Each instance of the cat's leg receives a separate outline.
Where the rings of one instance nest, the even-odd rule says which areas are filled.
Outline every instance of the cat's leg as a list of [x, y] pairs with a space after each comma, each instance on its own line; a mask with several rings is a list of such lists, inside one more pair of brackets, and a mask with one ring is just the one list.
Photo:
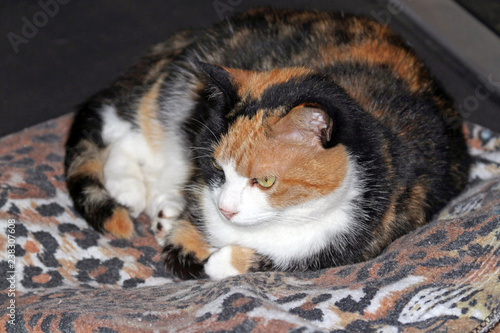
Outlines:
[[190, 176], [191, 168], [189, 162], [186, 158], [186, 154], [176, 140], [171, 139], [167, 139], [163, 150], [156, 152], [152, 159], [142, 167], [147, 187], [147, 200], [146, 211], [151, 219], [151, 228], [160, 244], [164, 243], [165, 238], [171, 229], [173, 224], [179, 217], [184, 210], [185, 202], [183, 191]]
[[163, 245], [168, 234], [171, 230], [175, 222], [183, 211], [184, 210], [185, 202], [180, 192], [171, 189], [162, 191], [155, 189], [149, 192], [150, 198], [147, 207], [147, 212], [151, 219], [151, 228], [159, 244]]
[[144, 177], [140, 166], [138, 150], [144, 150], [140, 143], [130, 135], [112, 144], [108, 149], [108, 155], [103, 167], [104, 180], [106, 189], [116, 201], [128, 208], [130, 213], [133, 217], [137, 217], [146, 207], [146, 188], [144, 182]]
[[166, 236], [163, 251], [163, 258], [167, 269], [176, 276], [183, 279], [204, 278], [208, 277], [216, 280], [231, 276], [252, 272], [261, 271], [267, 271], [272, 269], [272, 262], [251, 249], [233, 245], [223, 247], [219, 249], [211, 248], [199, 229], [186, 219], [180, 219], [175, 221], [170, 231]]
[[257, 253], [252, 249], [233, 245], [220, 248], [212, 253], [204, 266], [205, 273], [209, 277], [216, 280], [251, 272], [262, 271], [267, 271], [272, 269], [272, 265], [271, 261]]

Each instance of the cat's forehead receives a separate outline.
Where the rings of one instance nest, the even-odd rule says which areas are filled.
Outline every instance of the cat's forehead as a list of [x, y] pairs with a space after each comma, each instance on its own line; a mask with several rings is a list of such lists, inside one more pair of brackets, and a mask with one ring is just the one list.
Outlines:
[[260, 109], [254, 116], [247, 116], [241, 115], [232, 123], [227, 133], [220, 138], [214, 150], [214, 158], [220, 162], [232, 164], [240, 174], [248, 177], [262, 174], [266, 176], [266, 170], [271, 169], [278, 173], [284, 170], [286, 166], [285, 160], [291, 160], [298, 156], [303, 156], [308, 154], [313, 148], [307, 145], [294, 144], [284, 140], [276, 138], [275, 134], [279, 120], [283, 118], [287, 113], [284, 108], [279, 107], [275, 109]]
[[214, 158], [221, 163], [230, 164], [235, 168], [240, 175], [247, 177], [264, 176], [271, 170], [277, 174], [284, 170], [283, 157], [287, 150], [290, 150], [290, 146], [282, 142], [275, 140], [269, 135], [272, 130], [272, 125], [273, 121], [276, 117], [272, 115], [274, 110], [267, 110], [261, 109], [253, 116], [240, 116], [233, 122], [228, 131], [220, 140], [214, 150]]
[[254, 160], [260, 156], [271, 156], [272, 144], [266, 134], [266, 124], [267, 112], [264, 110], [259, 110], [253, 117], [241, 116], [236, 119], [231, 125], [229, 130], [221, 139], [215, 149], [214, 156], [217, 160], [229, 163], [230, 161], [237, 166], [241, 167], [245, 167], [245, 174], [253, 173], [253, 170], [247, 169], [250, 160]]

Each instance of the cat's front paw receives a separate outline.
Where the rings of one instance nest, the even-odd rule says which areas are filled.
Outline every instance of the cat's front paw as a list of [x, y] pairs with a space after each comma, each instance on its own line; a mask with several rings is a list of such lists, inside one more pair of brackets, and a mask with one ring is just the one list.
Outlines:
[[151, 219], [151, 228], [157, 241], [160, 245], [164, 245], [169, 232], [172, 228], [173, 223], [176, 218], [170, 217], [172, 218], [166, 216], [162, 210], [156, 216]]
[[225, 246], [211, 254], [205, 266], [205, 273], [212, 279], [217, 280], [232, 276], [246, 273], [253, 265], [256, 259], [254, 250], [237, 246]]
[[163, 245], [164, 241], [172, 227], [174, 221], [178, 219], [184, 208], [184, 202], [181, 197], [173, 196], [167, 196], [163, 195], [158, 197], [153, 200], [149, 209], [151, 217], [151, 228], [159, 244]]
[[217, 280], [225, 278], [230, 276], [234, 276], [240, 274], [232, 265], [232, 246], [226, 246], [212, 253], [204, 267], [206, 274], [212, 279]]
[[128, 208], [132, 217], [136, 217], [146, 209], [146, 189], [144, 183], [139, 179], [132, 177], [125, 177], [123, 178], [111, 178], [106, 180], [105, 186], [108, 191], [115, 200]]

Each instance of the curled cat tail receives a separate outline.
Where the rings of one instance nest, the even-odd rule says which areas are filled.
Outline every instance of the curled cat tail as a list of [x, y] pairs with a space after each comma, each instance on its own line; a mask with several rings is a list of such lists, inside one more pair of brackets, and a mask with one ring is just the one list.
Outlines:
[[103, 174], [104, 154], [106, 146], [102, 137], [103, 120], [98, 110], [90, 102], [81, 107], [75, 117], [66, 145], [65, 170], [66, 180], [69, 193], [74, 202], [74, 207], [90, 225], [100, 232], [107, 231], [118, 237], [130, 239], [134, 232], [134, 227], [127, 208], [114, 200], [104, 186]]

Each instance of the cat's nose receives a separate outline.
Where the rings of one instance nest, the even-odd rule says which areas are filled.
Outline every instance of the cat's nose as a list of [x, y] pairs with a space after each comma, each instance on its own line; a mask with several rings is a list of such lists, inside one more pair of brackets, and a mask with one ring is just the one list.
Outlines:
[[220, 212], [229, 220], [231, 220], [232, 217], [237, 214], [237, 212], [225, 210], [221, 208], [219, 208]]

